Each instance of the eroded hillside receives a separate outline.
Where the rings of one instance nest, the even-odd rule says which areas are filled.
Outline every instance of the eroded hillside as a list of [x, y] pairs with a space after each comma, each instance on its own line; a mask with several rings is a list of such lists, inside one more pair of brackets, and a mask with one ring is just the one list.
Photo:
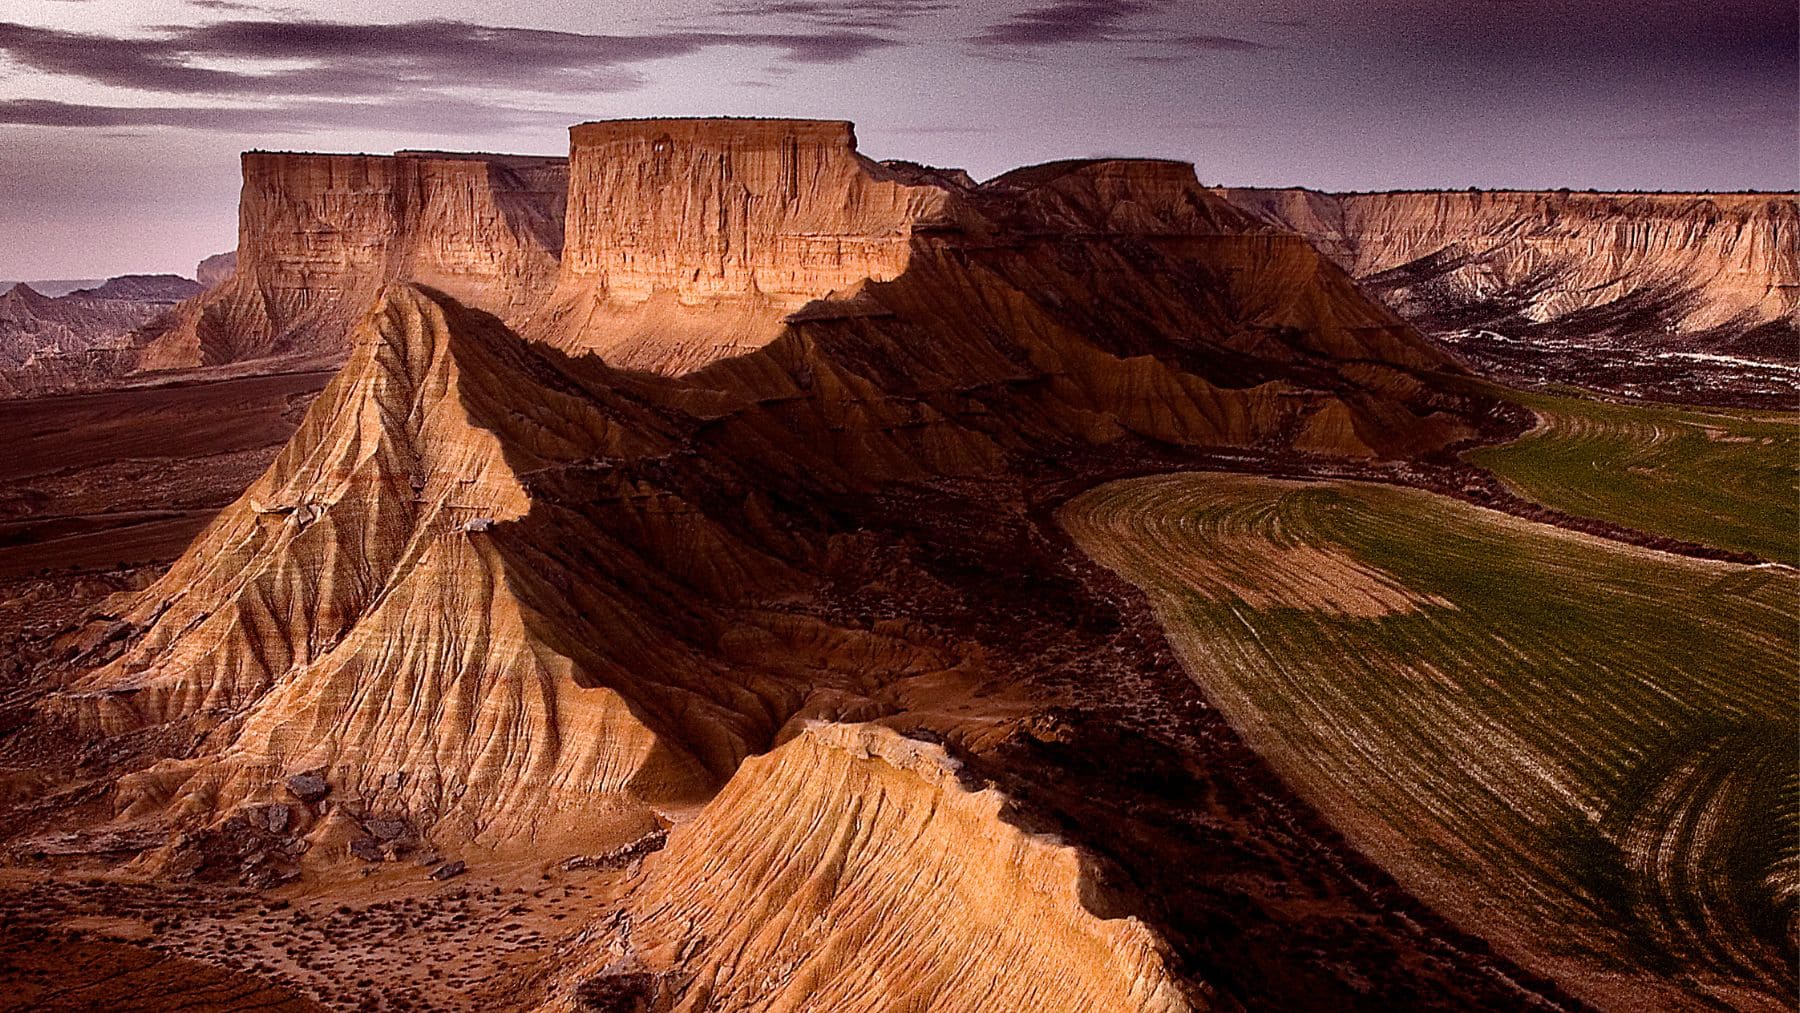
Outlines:
[[1386, 304], [1488, 370], [1518, 380], [1582, 384], [1649, 396], [1702, 401], [1732, 395], [1790, 408], [1800, 383], [1800, 204], [1793, 194], [1703, 194], [1464, 191], [1331, 194], [1295, 189], [1223, 191], [1233, 203], [1278, 226], [1300, 232]]
[[51, 298], [21, 282], [0, 295], [0, 398], [26, 397], [126, 372], [136, 366], [129, 339], [140, 328], [203, 290], [198, 282], [171, 275], [134, 275], [112, 278], [102, 284]]

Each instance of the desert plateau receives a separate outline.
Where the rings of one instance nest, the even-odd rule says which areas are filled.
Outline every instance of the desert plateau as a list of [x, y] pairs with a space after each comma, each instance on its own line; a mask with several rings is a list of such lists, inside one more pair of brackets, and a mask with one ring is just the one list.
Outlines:
[[[157, 20], [36, 1], [0, 38], [0, 212], [20, 240], [0, 261], [8, 282], [0, 309], [0, 1011], [597, 1011], [601, 1013], [1047, 1013], [1301, 1010], [1791, 1011], [1800, 992], [1800, 191], [1793, 124], [1794, 12], [1758, 1], [1722, 19], [1704, 55], [1668, 47], [1707, 15], [1670, 0], [1615, 37], [1539, 35], [1602, 14], [1587, 0], [1483, 12], [1175, 3], [761, 3], [599, 14], [552, 2], [419, 16], [154, 0]], [[1487, 186], [1486, 135], [1430, 105], [1451, 100], [1529, 138], [1600, 99], [1573, 80], [1638, 86], [1724, 71], [1767, 102], [1744, 113], [1510, 147], [1509, 180], [1655, 181], [1652, 189]], [[1304, 54], [1353, 136], [1301, 138], [1317, 160], [1177, 109], [1177, 94], [1304, 133], [1282, 100], [1225, 81], [1294, 80]], [[1444, 90], [1366, 107], [1351, 99], [1368, 67], [1423, 75]], [[1032, 109], [1032, 129], [979, 126], [975, 99]], [[1454, 91], [1469, 66], [1515, 68], [1517, 89]], [[115, 189], [111, 157], [140, 174], [102, 220], [82, 188]], [[1098, 91], [1043, 107], [1029, 83], [1066, 80]], [[930, 165], [962, 145], [971, 169]], [[1622, 52], [1665, 54], [1653, 75]]]

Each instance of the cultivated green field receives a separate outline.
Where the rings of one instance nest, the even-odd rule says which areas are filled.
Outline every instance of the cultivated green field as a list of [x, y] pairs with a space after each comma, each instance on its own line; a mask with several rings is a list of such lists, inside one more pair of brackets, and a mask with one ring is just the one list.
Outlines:
[[1299, 483], [1245, 476], [1188, 474], [1118, 481], [1067, 504], [1061, 521], [1085, 550], [1147, 591], [1190, 671], [1248, 741], [1353, 841], [1437, 907], [1588, 999], [1621, 1010], [1697, 1003], [1701, 994], [1737, 1008], [1786, 1008], [1796, 988], [1790, 937], [1800, 879], [1800, 653], [1794, 640], [1800, 576], [1788, 568], [1694, 561], [1590, 538], [1412, 490], [1355, 483]]
[[1508, 392], [1508, 396], [1537, 411], [1543, 425], [1514, 443], [1470, 452], [1469, 460], [1493, 471], [1524, 496], [1572, 514], [1600, 518], [1654, 533], [1733, 550], [1748, 551], [1775, 561], [1800, 565], [1800, 416], [1754, 411], [1617, 404], [1539, 393]]

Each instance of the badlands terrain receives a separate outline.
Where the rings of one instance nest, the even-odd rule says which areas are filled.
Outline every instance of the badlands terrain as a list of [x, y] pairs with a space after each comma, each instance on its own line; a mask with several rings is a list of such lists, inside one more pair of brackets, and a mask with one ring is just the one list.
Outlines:
[[1640, 398], [1792, 409], [1800, 395], [1800, 369], [1795, 363], [1800, 317], [1800, 213], [1792, 194], [1632, 193], [1483, 191], [1326, 194], [1305, 190], [1222, 190], [1226, 197], [1262, 219], [1304, 234], [1370, 292], [1487, 373], [1522, 385], [1575, 381], [1587, 388]]
[[[979, 183], [959, 171], [863, 157], [847, 122], [647, 119], [575, 126], [568, 156], [245, 154], [238, 251], [197, 293], [128, 327], [108, 364], [0, 411], [0, 764], [0, 1009], [990, 1010], [1788, 1008], [1794, 989], [1800, 826], [1795, 640], [1794, 196], [1345, 195], [1207, 189], [1184, 162], [1109, 158], [1034, 165]], [[1488, 356], [1477, 331], [1532, 352]]]

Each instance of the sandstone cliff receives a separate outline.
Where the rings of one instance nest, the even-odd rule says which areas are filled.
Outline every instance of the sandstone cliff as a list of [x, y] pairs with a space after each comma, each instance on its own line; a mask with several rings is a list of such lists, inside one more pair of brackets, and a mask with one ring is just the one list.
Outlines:
[[[1424, 328], [1445, 335], [1480, 364], [1525, 378], [1608, 385], [1621, 364], [1604, 357], [1571, 358], [1554, 371], [1535, 376], [1502, 346], [1512, 340], [1550, 357], [1569, 343], [1611, 346], [1649, 358], [1683, 356], [1689, 366], [1705, 364], [1703, 356], [1722, 355], [1800, 366], [1800, 205], [1793, 194], [1651, 194], [1483, 191], [1328, 194], [1305, 190], [1223, 190], [1233, 203], [1282, 228], [1302, 233], [1387, 305]], [[1639, 372], [1616, 382], [1640, 382], [1679, 393], [1680, 378]], [[1789, 395], [1800, 383], [1798, 375], [1788, 379]]]
[[1412, 318], [1437, 321], [1491, 312], [1495, 324], [1513, 321], [1580, 331], [1615, 326], [1691, 334], [1731, 326], [1747, 330], [1773, 321], [1793, 324], [1800, 302], [1800, 206], [1790, 194], [1598, 194], [1567, 192], [1446, 191], [1331, 195], [1302, 190], [1230, 190], [1230, 200], [1309, 237], [1321, 250]]
[[571, 130], [571, 181], [558, 306], [542, 328], [567, 348], [597, 353], [616, 365], [679, 372], [762, 345], [779, 333], [783, 317], [811, 301], [868, 280], [889, 281], [906, 269], [915, 229], [943, 222], [951, 194], [937, 185], [909, 185], [900, 175], [857, 154], [851, 125], [844, 121], [710, 120], [616, 121], [582, 124]]
[[233, 250], [206, 257], [197, 264], [195, 271], [195, 279], [207, 289], [215, 288], [230, 279], [236, 269], [237, 252]]
[[520, 312], [553, 283], [561, 244], [567, 161], [561, 158], [403, 151], [390, 156], [250, 152], [243, 156], [243, 185], [239, 207], [239, 243], [232, 275], [140, 337], [142, 369], [171, 369], [285, 355], [330, 362], [349, 350], [349, 328], [387, 281], [412, 280], [428, 283], [504, 316]]
[[[847, 288], [765, 321], [775, 329], [760, 348], [695, 370], [682, 333], [660, 346], [636, 309], [602, 298], [592, 326], [641, 341], [639, 359], [679, 378], [626, 372], [591, 351], [588, 328], [553, 333], [579, 350], [573, 358], [514, 334], [497, 317], [416, 285], [389, 286], [357, 328], [354, 354], [277, 461], [123, 617], [132, 644], [64, 700], [70, 717], [107, 734], [172, 723], [209, 737], [200, 755], [133, 781], [131, 813], [176, 807], [202, 820], [267, 795], [283, 776], [312, 768], [459, 841], [493, 842], [579, 824], [584, 793], [655, 805], [702, 797], [827, 687], [854, 700], [893, 680], [964, 665], [933, 636], [907, 644], [785, 614], [820, 586], [841, 547], [828, 499], [923, 481], [993, 477], [1088, 447], [1151, 445], [1374, 458], [1436, 448], [1471, 432], [1467, 404], [1418, 383], [1445, 362], [1418, 334], [1360, 296], [1344, 275], [1295, 236], [1272, 236], [1197, 185], [1190, 166], [1151, 162], [1076, 162], [1023, 171], [974, 190], [904, 184], [854, 158], [844, 124], [780, 123], [745, 125], [707, 121], [577, 128], [632, 150], [599, 165], [710, 164], [685, 202], [667, 187], [646, 193], [670, 209], [617, 232], [657, 226], [692, 248], [697, 271], [670, 280], [678, 313], [752, 301], [794, 306], [806, 281]], [[261, 239], [220, 294], [232, 299], [277, 276], [335, 310], [418, 251], [397, 239], [308, 273], [300, 260], [267, 267]], [[304, 199], [366, 207], [368, 173], [398, 166], [422, 183], [439, 171], [363, 159], [283, 160]], [[594, 266], [610, 288], [660, 291], [655, 256], [596, 252], [575, 237], [592, 214], [572, 215], [568, 260]], [[884, 658], [881, 677], [812, 661], [853, 645]], [[767, 641], [791, 647], [746, 668], [734, 644]], [[888, 234], [922, 207], [940, 216], [932, 231]], [[488, 260], [451, 280], [485, 279], [506, 262]], [[728, 201], [714, 188], [727, 160], [733, 167]], [[481, 177], [489, 163], [434, 160]], [[757, 228], [714, 230], [749, 214]], [[249, 206], [291, 204], [273, 191]], [[831, 152], [800, 155], [821, 137]]]
[[[205, 813], [278, 797], [282, 777], [314, 769], [373, 808], [444, 828], [450, 839], [501, 839], [585, 821], [629, 789], [631, 803], [689, 798], [708, 784], [708, 775], [680, 746], [663, 746], [618, 692], [596, 685], [609, 671], [584, 644], [545, 636], [542, 599], [558, 592], [499, 544], [531, 505], [520, 474], [566, 456], [642, 454], [658, 450], [654, 436], [612, 423], [597, 408], [531, 382], [532, 363], [492, 322], [399, 287], [383, 299], [360, 329], [353, 356], [272, 467], [125, 616], [150, 628], [134, 648], [86, 682], [97, 690], [68, 698], [78, 716], [103, 732], [176, 720], [220, 735], [220, 751], [198, 763], [165, 763], [120, 785], [127, 813], [176, 799]], [[605, 620], [632, 625], [626, 613]]]

